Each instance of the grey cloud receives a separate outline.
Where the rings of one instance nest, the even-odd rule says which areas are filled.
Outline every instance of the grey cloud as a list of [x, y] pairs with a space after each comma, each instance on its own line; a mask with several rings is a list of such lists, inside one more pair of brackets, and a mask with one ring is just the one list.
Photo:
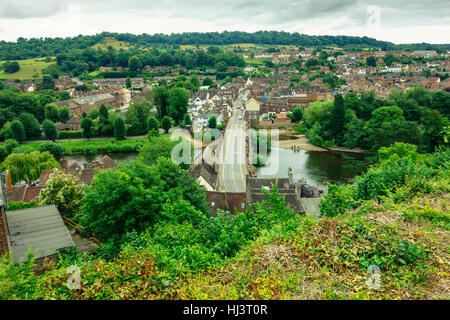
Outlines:
[[66, 9], [68, 4], [65, 0], [35, 0], [31, 1], [13, 0], [0, 0], [0, 18], [12, 19], [39, 18], [51, 16]]
[[448, 25], [448, 16], [450, 16], [450, 7], [447, 0], [435, 0], [431, 1], [415, 0], [301, 0], [229, 0], [225, 1], [203, 0], [73, 0], [34, 0], [30, 1], [18, 0], [0, 0], [0, 18], [15, 18], [46, 17], [65, 9], [69, 5], [75, 5], [81, 8], [82, 13], [91, 14], [128, 13], [139, 15], [155, 15], [168, 16], [176, 18], [189, 18], [206, 21], [213, 21], [217, 23], [233, 21], [237, 25], [242, 22], [266, 26], [267, 30], [298, 22], [306, 23], [315, 19], [333, 19], [338, 17], [343, 18], [351, 25], [362, 25], [366, 23], [368, 15], [367, 7], [372, 5], [379, 6], [382, 11], [382, 22], [391, 26], [408, 26], [412, 24], [433, 24]]

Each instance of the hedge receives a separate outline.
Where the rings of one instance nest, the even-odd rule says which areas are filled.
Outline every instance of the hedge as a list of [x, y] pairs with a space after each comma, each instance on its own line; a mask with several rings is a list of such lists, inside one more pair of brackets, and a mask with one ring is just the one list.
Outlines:
[[80, 131], [60, 131], [58, 135], [58, 139], [78, 138], [82, 138], [82, 132]]

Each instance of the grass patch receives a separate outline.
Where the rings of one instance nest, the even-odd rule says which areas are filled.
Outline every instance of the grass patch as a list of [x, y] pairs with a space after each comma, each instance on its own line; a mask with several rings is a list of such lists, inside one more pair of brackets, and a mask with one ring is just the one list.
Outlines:
[[[79, 153], [87, 154], [91, 155], [99, 153], [136, 152], [142, 147], [147, 138], [129, 138], [129, 139], [120, 141], [114, 140], [102, 140], [80, 141], [70, 141], [56, 142], [56, 144], [61, 145], [64, 149], [64, 154], [69, 155]], [[28, 143], [25, 143], [15, 148], [13, 152], [16, 153], [26, 153], [38, 150], [42, 142], [32, 142]]]
[[[43, 74], [42, 75], [42, 70], [49, 66], [53, 62], [45, 62], [45, 58], [38, 58], [36, 59], [20, 60], [16, 61], [20, 64], [20, 71], [12, 74], [8, 74], [3, 71], [0, 71], [0, 79], [11, 80], [24, 80], [36, 78], [42, 78]], [[1, 66], [6, 61], [0, 61]]]
[[122, 49], [127, 50], [133, 47], [130, 43], [122, 41], [107, 41], [109, 42], [104, 41], [100, 43], [98, 43], [92, 46], [93, 49], [107, 50], [109, 46], [113, 47], [114, 49], [118, 50]]

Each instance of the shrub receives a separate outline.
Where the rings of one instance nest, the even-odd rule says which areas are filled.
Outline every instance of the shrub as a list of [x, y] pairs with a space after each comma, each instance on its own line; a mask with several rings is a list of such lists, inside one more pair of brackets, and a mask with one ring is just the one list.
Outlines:
[[50, 176], [44, 187], [40, 193], [41, 202], [43, 205], [52, 204], [56, 205], [63, 216], [72, 217], [79, 209], [81, 205], [81, 200], [83, 196], [83, 193], [80, 182], [76, 177], [71, 174], [67, 174], [56, 169]]
[[12, 153], [12, 152], [19, 144], [16, 140], [12, 139], [8, 139], [4, 142], [4, 146], [6, 147], [8, 154]]
[[329, 217], [332, 217], [344, 214], [346, 212], [351, 209], [356, 207], [357, 203], [353, 199], [354, 187], [351, 185], [347, 185], [339, 186], [331, 184], [328, 184], [328, 192], [320, 202], [319, 205], [320, 211], [322, 216], [325, 215]]
[[83, 149], [83, 154], [86, 155], [93, 155], [97, 154], [98, 150], [98, 149], [92, 146], [88, 146], [84, 148]]
[[10, 127], [12, 134], [12, 138], [19, 142], [19, 143], [26, 139], [26, 135], [25, 130], [23, 125], [20, 121], [16, 120], [12, 122], [11, 123]]
[[114, 125], [114, 137], [118, 140], [122, 140], [125, 138], [126, 134], [126, 129], [124, 119], [121, 117], [119, 117], [115, 120]]
[[298, 107], [297, 107], [293, 109], [292, 113], [292, 117], [293, 121], [297, 122], [301, 120], [302, 120], [304, 113], [302, 108]]
[[39, 207], [40, 205], [40, 203], [35, 201], [27, 202], [28, 203], [20, 202], [13, 202], [9, 201], [8, 203], [8, 207], [7, 211], [12, 211], [25, 209]]
[[165, 131], [165, 133], [168, 133], [170, 128], [171, 128], [172, 124], [172, 121], [170, 117], [166, 116], [164, 116], [161, 122], [161, 126]]
[[49, 141], [48, 143], [44, 143], [40, 144], [39, 149], [40, 152], [44, 152], [47, 151], [51, 153], [54, 157], [62, 157], [60, 156], [64, 155], [64, 148], [60, 145], [55, 143], [51, 143]]
[[67, 139], [71, 138], [75, 139], [78, 138], [82, 138], [82, 132], [80, 131], [60, 131], [58, 135], [58, 139]]

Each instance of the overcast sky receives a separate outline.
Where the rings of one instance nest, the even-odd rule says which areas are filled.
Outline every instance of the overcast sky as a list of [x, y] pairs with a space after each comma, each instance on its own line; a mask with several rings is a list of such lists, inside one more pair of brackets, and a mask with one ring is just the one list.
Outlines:
[[79, 34], [90, 35], [104, 31], [140, 34], [195, 32], [234, 30], [252, 32], [260, 30], [270, 30], [296, 32], [312, 35], [344, 35], [367, 36], [396, 43], [426, 42], [431, 43], [450, 43], [450, 9], [449, 0], [378, 0], [374, 1], [356, 0], [229, 0], [222, 1], [210, 0], [60, 0], [0, 0], [0, 40], [14, 41], [19, 37], [59, 37], [74, 36]]

